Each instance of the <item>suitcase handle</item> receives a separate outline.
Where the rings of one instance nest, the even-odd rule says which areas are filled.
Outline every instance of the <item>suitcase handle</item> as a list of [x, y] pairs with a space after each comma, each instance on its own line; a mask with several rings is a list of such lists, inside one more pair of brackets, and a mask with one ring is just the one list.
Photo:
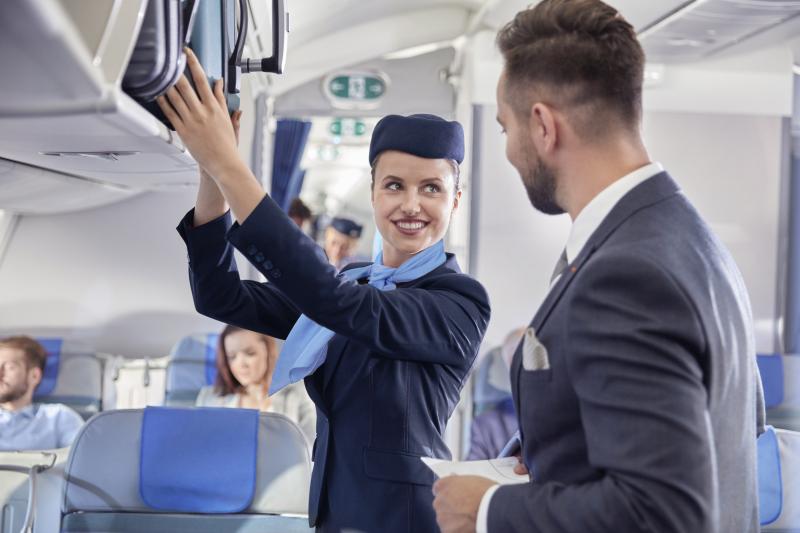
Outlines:
[[245, 39], [248, 29], [249, 20], [248, 15], [248, 0], [239, 0], [240, 21], [239, 30], [234, 47], [228, 62], [228, 74], [227, 78], [228, 86], [228, 93], [239, 93], [239, 78], [241, 71], [239, 70], [242, 63], [241, 58], [245, 42]]

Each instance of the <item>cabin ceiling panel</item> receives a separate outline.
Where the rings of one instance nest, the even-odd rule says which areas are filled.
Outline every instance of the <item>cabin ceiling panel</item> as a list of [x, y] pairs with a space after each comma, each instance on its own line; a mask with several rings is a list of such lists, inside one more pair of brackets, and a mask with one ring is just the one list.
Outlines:
[[323, 81], [328, 72], [284, 94], [275, 100], [275, 116], [382, 116], [388, 114], [408, 114], [422, 111], [452, 117], [455, 103], [455, 91], [452, 85], [441, 79], [440, 72], [448, 67], [455, 55], [455, 50], [449, 47], [434, 52], [410, 58], [400, 59], [378, 59], [357, 64], [347, 69], [356, 71], [379, 72], [386, 74], [390, 80], [387, 90], [379, 108], [369, 110], [355, 110], [337, 109], [333, 107], [323, 93]]
[[273, 94], [278, 95], [330, 71], [424, 44], [453, 40], [463, 33], [469, 19], [469, 11], [455, 7], [440, 7], [410, 12], [340, 29], [298, 45], [291, 45], [287, 58], [286, 74], [274, 78]]
[[[691, 0], [606, 0], [607, 3], [615, 8], [638, 30], [642, 29], [684, 5], [691, 2]], [[486, 16], [483, 23], [494, 29], [498, 29], [514, 18], [516, 13], [539, 2], [527, 0], [499, 0]]]
[[[331, 0], [323, 2], [304, 2], [296, 0], [287, 5], [290, 16], [290, 46], [298, 46], [319, 38], [324, 35], [337, 32], [343, 28], [347, 28], [398, 16], [410, 14], [416, 11], [427, 11], [433, 8], [448, 8], [470, 12], [478, 10], [485, 0], [371, 0], [367, 2], [360, 0]], [[444, 23], [444, 19], [429, 19], [428, 24], [434, 26]], [[267, 11], [267, 2], [256, 2], [260, 10]]]
[[125, 188], [104, 185], [80, 178], [65, 175], [3, 159], [0, 159], [0, 209], [29, 214], [50, 214], [71, 212], [113, 203], [133, 197], [138, 193]]

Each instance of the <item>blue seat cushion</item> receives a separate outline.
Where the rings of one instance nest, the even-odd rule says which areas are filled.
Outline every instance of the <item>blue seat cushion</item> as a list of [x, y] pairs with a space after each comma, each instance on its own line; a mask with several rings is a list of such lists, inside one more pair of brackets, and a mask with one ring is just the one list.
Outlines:
[[779, 449], [777, 437], [772, 426], [767, 426], [765, 432], [759, 436], [757, 443], [758, 467], [759, 507], [760, 525], [767, 525], [778, 519], [782, 510], [782, 480]]
[[257, 410], [221, 408], [191, 408], [147, 407], [144, 412], [141, 431], [140, 482], [140, 494], [144, 503], [153, 509], [182, 512], [209, 513], [238, 513], [249, 507], [255, 491], [259, 417]]

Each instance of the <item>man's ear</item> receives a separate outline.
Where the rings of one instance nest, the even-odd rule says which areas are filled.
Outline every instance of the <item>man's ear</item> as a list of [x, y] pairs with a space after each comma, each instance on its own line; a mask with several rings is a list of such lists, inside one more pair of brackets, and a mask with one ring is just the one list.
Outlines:
[[41, 382], [43, 375], [42, 371], [38, 366], [33, 368], [28, 371], [28, 381], [30, 386], [35, 387]]
[[532, 107], [529, 120], [529, 129], [532, 140], [539, 154], [550, 154], [556, 148], [559, 138], [558, 123], [553, 109], [545, 103], [537, 102]]

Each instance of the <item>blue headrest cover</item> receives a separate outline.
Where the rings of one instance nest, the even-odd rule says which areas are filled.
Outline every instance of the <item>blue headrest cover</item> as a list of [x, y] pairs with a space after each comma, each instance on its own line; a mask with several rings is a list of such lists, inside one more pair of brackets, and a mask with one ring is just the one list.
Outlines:
[[143, 502], [153, 509], [178, 512], [213, 513], [238, 513], [249, 507], [254, 495], [256, 480], [256, 462], [258, 443], [259, 414], [257, 410], [221, 408], [201, 408], [191, 409], [147, 407], [144, 412], [141, 433], [140, 466], [140, 494]]
[[779, 405], [784, 401], [784, 380], [783, 361], [781, 355], [769, 355], [757, 355], [757, 361], [764, 391], [765, 406], [769, 408]]
[[766, 426], [764, 433], [758, 437], [757, 445], [758, 467], [759, 513], [760, 525], [772, 524], [780, 515], [782, 510], [782, 478], [780, 466], [780, 459], [778, 441], [773, 426]]
[[34, 393], [35, 397], [39, 397], [46, 396], [52, 393], [55, 388], [58, 376], [60, 363], [60, 356], [62, 348], [63, 340], [59, 338], [38, 338], [37, 340], [44, 348], [47, 353], [46, 365], [41, 382], [36, 388]]
[[219, 338], [219, 334], [208, 334], [206, 341], [205, 366], [205, 371], [206, 385], [210, 385], [214, 384], [217, 375], [216, 358], [216, 349]]

